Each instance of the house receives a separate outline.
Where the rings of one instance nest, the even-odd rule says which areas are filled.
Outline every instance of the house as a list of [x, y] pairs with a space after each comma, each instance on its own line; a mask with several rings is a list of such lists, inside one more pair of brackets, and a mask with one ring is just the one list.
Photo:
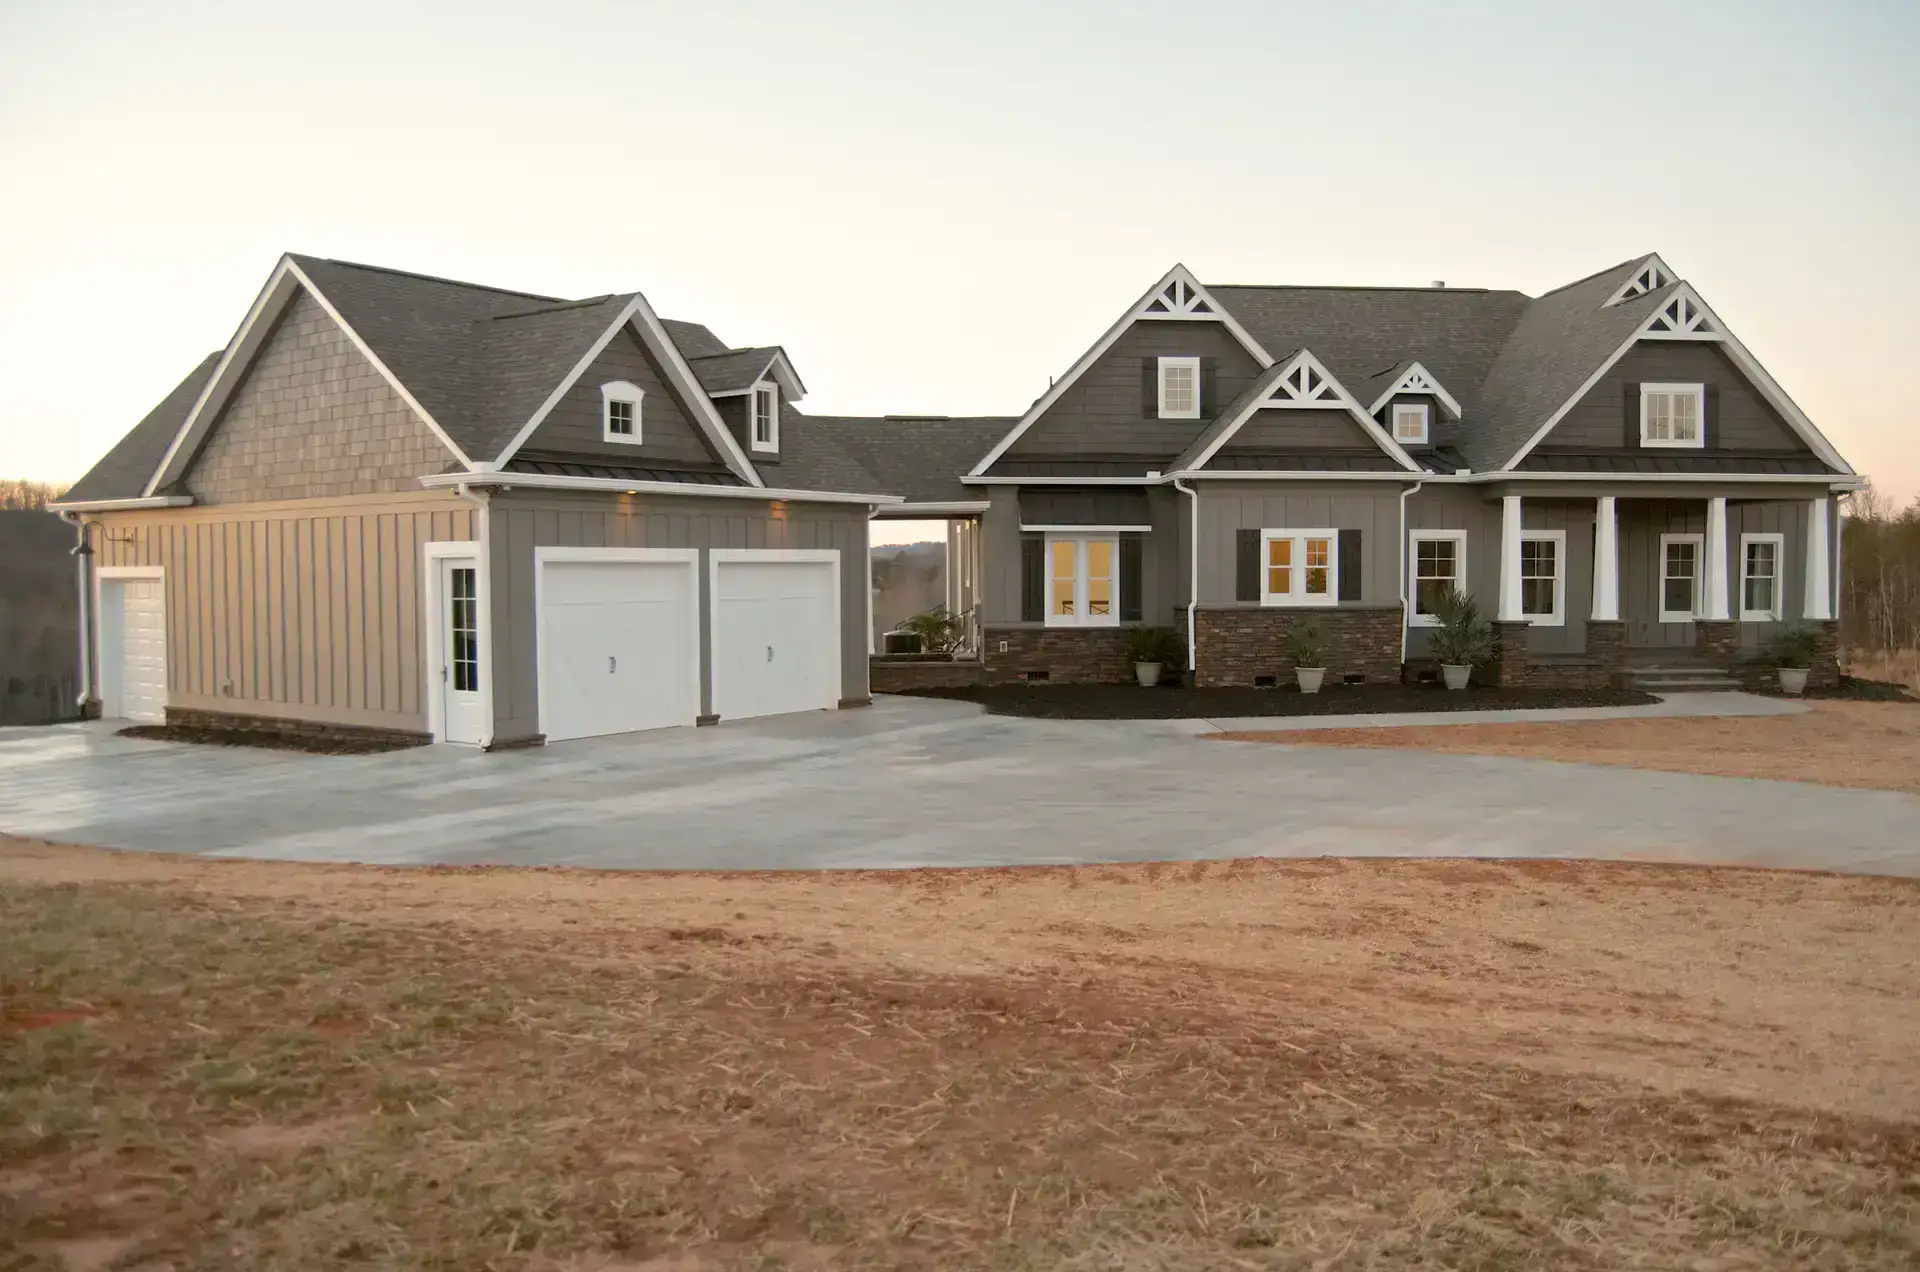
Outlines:
[[1488, 673], [1511, 685], [1598, 685], [1649, 672], [1720, 684], [1760, 675], [1763, 648], [1785, 626], [1814, 626], [1825, 645], [1813, 683], [1835, 678], [1837, 501], [1861, 480], [1702, 297], [1657, 255], [1616, 265], [1540, 296], [1485, 289], [1204, 285], [1180, 266], [1151, 286], [1017, 420], [976, 422], [944, 460], [972, 450], [967, 467], [934, 472], [888, 428], [865, 425], [868, 471], [921, 514], [952, 517], [959, 604], [977, 621], [977, 668], [878, 665], [878, 689], [931, 680], [1120, 681], [1128, 627], [1173, 625], [1186, 635], [1190, 673], [1199, 686], [1286, 683], [1288, 631], [1311, 617], [1325, 636], [1335, 683], [1424, 675], [1436, 599], [1450, 586], [1472, 594], [1495, 619], [1501, 654]]
[[496, 747], [868, 702], [868, 517], [900, 499], [868, 487], [866, 472], [794, 408], [806, 387], [780, 346], [730, 347], [700, 324], [661, 319], [638, 292], [567, 300], [292, 254], [281, 260], [228, 345], [208, 355], [56, 505], [79, 540], [86, 703], [108, 717], [285, 731], [393, 735]]

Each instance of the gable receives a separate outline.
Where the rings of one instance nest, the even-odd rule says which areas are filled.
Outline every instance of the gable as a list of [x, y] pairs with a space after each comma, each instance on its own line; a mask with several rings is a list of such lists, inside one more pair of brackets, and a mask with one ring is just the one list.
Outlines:
[[1323, 452], [1363, 451], [1378, 455], [1380, 447], [1345, 409], [1298, 409], [1264, 408], [1254, 412], [1246, 421], [1220, 448], [1216, 455], [1242, 455], [1292, 451]]
[[[573, 385], [562, 395], [522, 446], [527, 451], [588, 455], [665, 464], [691, 464], [702, 468], [723, 463], [692, 418], [689, 407], [671, 386], [657, 361], [635, 336], [630, 326], [623, 324]], [[603, 434], [601, 385], [618, 380], [633, 384], [643, 391], [640, 445], [605, 441]]]
[[386, 492], [413, 488], [421, 476], [442, 470], [457, 458], [394, 389], [308, 291], [302, 287], [285, 308], [212, 425], [183, 479], [188, 490], [202, 503], [230, 503]]
[[1704, 383], [1716, 390], [1715, 426], [1707, 440], [1714, 451], [1765, 454], [1813, 454], [1809, 447], [1716, 342], [1646, 339], [1630, 347], [1538, 443], [1537, 452], [1570, 454], [1639, 450], [1637, 406], [1630, 412], [1627, 404], [1628, 386], [1651, 382]]
[[[1119, 455], [1168, 459], [1182, 451], [1204, 430], [1221, 409], [1245, 390], [1262, 368], [1223, 322], [1164, 319], [1134, 322], [1062, 392], [1004, 452], [1011, 457], [1070, 457], [1076, 455]], [[1157, 358], [1164, 356], [1197, 356], [1203, 359], [1203, 381], [1211, 381], [1212, 394], [1203, 393], [1200, 420], [1162, 420], [1157, 418]]]

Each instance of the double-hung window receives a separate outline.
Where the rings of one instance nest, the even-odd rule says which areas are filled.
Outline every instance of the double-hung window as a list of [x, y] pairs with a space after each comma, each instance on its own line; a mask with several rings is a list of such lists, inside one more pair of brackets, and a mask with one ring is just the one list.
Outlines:
[[642, 413], [643, 391], [631, 383], [621, 381], [602, 384], [601, 389], [603, 401], [603, 441], [640, 445], [642, 439]]
[[1109, 537], [1083, 538], [1049, 536], [1046, 542], [1047, 578], [1047, 605], [1045, 623], [1050, 626], [1111, 626], [1119, 623], [1118, 539]]
[[1408, 404], [1404, 403], [1391, 406], [1392, 435], [1395, 441], [1404, 444], [1426, 444], [1429, 439], [1430, 408], [1428, 404], [1418, 403]]
[[756, 384], [750, 393], [751, 413], [751, 449], [760, 452], [778, 451], [779, 416], [778, 389], [776, 385]]
[[1749, 622], [1776, 621], [1783, 617], [1781, 579], [1784, 536], [1778, 533], [1742, 534], [1740, 541], [1742, 562], [1740, 604], [1740, 620]]
[[1666, 534], [1661, 536], [1661, 573], [1659, 607], [1659, 621], [1663, 623], [1685, 623], [1694, 621], [1700, 609], [1703, 553], [1703, 537], [1697, 534]]
[[1438, 626], [1441, 601], [1449, 591], [1465, 591], [1466, 531], [1414, 531], [1411, 536], [1410, 568], [1411, 574], [1409, 585], [1413, 606], [1410, 624], [1414, 626]]
[[1565, 531], [1531, 531], [1522, 533], [1520, 544], [1520, 608], [1522, 616], [1536, 625], [1557, 626], [1565, 624]]
[[1701, 384], [1648, 383], [1640, 385], [1640, 416], [1641, 444], [1647, 447], [1703, 448], [1704, 442], [1705, 386]]
[[1199, 419], [1201, 415], [1201, 358], [1192, 356], [1162, 357], [1158, 359], [1158, 416], [1162, 419]]
[[1338, 591], [1337, 531], [1329, 529], [1302, 530], [1270, 529], [1262, 531], [1261, 603], [1268, 606], [1331, 606], [1337, 604]]

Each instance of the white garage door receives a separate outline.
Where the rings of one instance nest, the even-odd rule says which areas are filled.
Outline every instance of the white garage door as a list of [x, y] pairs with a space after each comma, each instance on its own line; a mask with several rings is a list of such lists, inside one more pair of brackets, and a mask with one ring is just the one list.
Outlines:
[[840, 696], [840, 628], [837, 599], [837, 553], [809, 559], [716, 550], [713, 586], [713, 710], [723, 720], [837, 707]]
[[164, 586], [160, 578], [102, 579], [103, 643], [100, 662], [104, 681], [102, 697], [103, 715], [150, 723], [163, 723], [166, 698], [166, 660]]
[[693, 724], [699, 712], [695, 577], [692, 561], [544, 560], [536, 567], [542, 571], [539, 644], [542, 730], [550, 741]]

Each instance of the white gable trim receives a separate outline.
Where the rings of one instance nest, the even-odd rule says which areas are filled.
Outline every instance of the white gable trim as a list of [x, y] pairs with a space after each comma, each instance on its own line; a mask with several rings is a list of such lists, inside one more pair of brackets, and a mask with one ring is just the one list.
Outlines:
[[184, 475], [184, 468], [242, 380], [273, 330], [274, 324], [301, 289], [305, 290], [403, 401], [465, 467], [473, 469], [473, 462], [358, 334], [307, 275], [288, 257], [283, 257], [247, 315], [143, 491], [145, 497]]
[[1385, 391], [1368, 408], [1368, 414], [1377, 413], [1391, 398], [1404, 394], [1424, 394], [1433, 396], [1444, 405], [1455, 419], [1459, 419], [1463, 413], [1459, 404], [1432, 373], [1428, 372], [1417, 360]]
[[681, 399], [735, 475], [759, 489], [764, 483], [717, 413], [705, 390], [645, 299], [637, 292], [492, 462], [494, 471], [502, 469], [623, 328], [630, 327], [662, 366]]
[[1303, 349], [1290, 358], [1265, 393], [1249, 401], [1194, 459], [1178, 466], [1186, 470], [1200, 470], [1259, 410], [1271, 408], [1296, 409], [1345, 409], [1382, 449], [1408, 471], [1423, 471], [1311, 352]]
[[[1674, 293], [1608, 357], [1499, 470], [1503, 475], [1511, 472], [1592, 389], [1605, 374], [1652, 329], [1678, 297], [1685, 297], [1712, 330], [1678, 337], [1722, 344], [1730, 358], [1817, 456], [1844, 475], [1857, 475], [1833, 446], [1689, 284], [1682, 282], [1675, 287]], [[1662, 332], [1651, 338], [1676, 338]]]
[[1631, 276], [1602, 307], [1610, 307], [1631, 299], [1660, 290], [1678, 280], [1678, 275], [1668, 267], [1658, 255], [1654, 254], [1639, 262]]
[[1013, 428], [967, 475], [981, 477], [1136, 321], [1172, 320], [1220, 322], [1264, 369], [1273, 365], [1273, 359], [1231, 315], [1202, 287], [1184, 265], [1178, 264], [1144, 293], [1124, 315], [1058, 380], [1036, 401]]

